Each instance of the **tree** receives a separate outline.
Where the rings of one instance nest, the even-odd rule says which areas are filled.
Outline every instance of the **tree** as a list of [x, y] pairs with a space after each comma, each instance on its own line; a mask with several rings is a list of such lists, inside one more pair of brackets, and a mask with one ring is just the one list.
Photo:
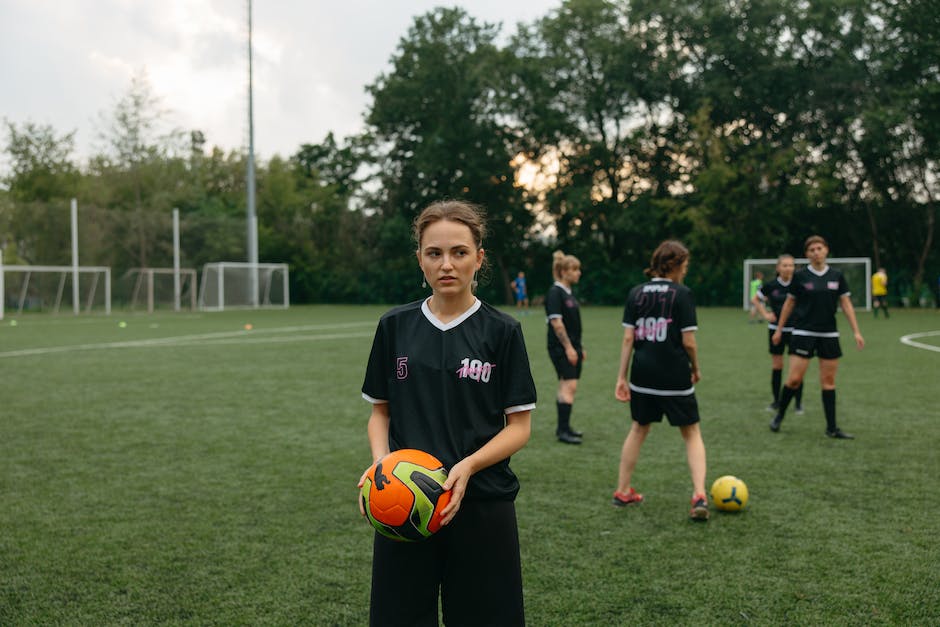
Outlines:
[[68, 259], [70, 237], [68, 203], [77, 193], [80, 185], [81, 174], [73, 159], [75, 131], [59, 136], [53, 127], [27, 122], [21, 125], [5, 122], [7, 138], [5, 148], [10, 164], [10, 173], [2, 179], [8, 191], [4, 211], [3, 230], [0, 234], [0, 245], [11, 258], [19, 258], [27, 263], [40, 264], [64, 263]]
[[501, 121], [494, 97], [497, 89], [496, 72], [500, 57], [494, 42], [499, 28], [477, 22], [460, 9], [439, 9], [416, 18], [406, 37], [402, 39], [391, 61], [392, 69], [367, 88], [374, 99], [367, 116], [369, 135], [381, 189], [373, 204], [379, 219], [375, 220], [378, 251], [385, 261], [386, 275], [384, 297], [394, 302], [417, 297], [421, 294], [410, 231], [414, 216], [431, 201], [444, 198], [461, 198], [480, 204], [487, 210], [489, 234], [485, 244], [496, 284], [481, 282], [481, 293], [489, 298], [512, 299], [509, 290], [510, 271], [524, 263], [523, 246], [533, 218], [523, 203], [520, 191], [514, 187], [510, 134]]

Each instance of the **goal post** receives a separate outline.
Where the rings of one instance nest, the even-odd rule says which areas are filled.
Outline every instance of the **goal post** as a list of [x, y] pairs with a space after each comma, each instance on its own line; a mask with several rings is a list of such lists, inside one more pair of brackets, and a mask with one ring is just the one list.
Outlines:
[[[190, 310], [196, 311], [197, 305], [197, 289], [196, 285], [197, 275], [196, 270], [191, 268], [178, 268], [143, 267], [129, 269], [125, 277], [135, 279], [130, 299], [130, 309], [134, 310], [140, 305], [142, 298], [146, 299], [147, 313], [153, 313], [156, 307], [168, 306], [177, 311], [181, 304], [184, 296], [188, 297]], [[176, 280], [179, 276], [179, 286], [177, 290]]]
[[[849, 286], [851, 302], [856, 309], [870, 311], [872, 302], [871, 291], [871, 259], [867, 257], [833, 257], [827, 259], [827, 264], [843, 273]], [[763, 272], [765, 282], [773, 278], [776, 274], [777, 258], [765, 259], [745, 259], [743, 266], [743, 308], [747, 311], [750, 307], [750, 282], [755, 278], [758, 271]], [[807, 258], [795, 258], [796, 271], [810, 264]]]
[[[111, 268], [103, 266], [55, 266], [33, 265], [4, 265], [0, 263], [0, 319], [8, 302], [7, 293], [16, 300], [10, 301], [11, 307], [15, 306], [18, 315], [26, 309], [35, 309], [42, 310], [51, 309], [52, 313], [59, 313], [66, 293], [66, 284], [72, 281], [71, 300], [75, 301], [75, 294], [79, 294], [77, 302], [72, 303], [76, 311], [80, 311], [83, 303], [86, 314], [97, 308], [101, 308], [107, 316], [111, 314]], [[84, 296], [79, 288], [85, 288]]]
[[[228, 308], [288, 308], [290, 300], [289, 295], [289, 266], [285, 263], [215, 262], [204, 264], [199, 291], [199, 308], [208, 311], [222, 311]], [[255, 284], [258, 292], [253, 294]]]

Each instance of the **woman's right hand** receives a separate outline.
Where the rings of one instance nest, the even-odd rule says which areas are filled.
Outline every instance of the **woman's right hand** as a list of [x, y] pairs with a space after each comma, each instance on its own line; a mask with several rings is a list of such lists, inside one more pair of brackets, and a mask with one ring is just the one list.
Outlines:
[[567, 361], [573, 366], [576, 366], [578, 362], [578, 354], [576, 350], [575, 350], [573, 346], [570, 346], [565, 349]]
[[357, 500], [359, 509], [362, 516], [366, 515], [363, 503], [361, 496], [361, 489], [364, 484], [366, 478], [373, 466], [369, 466], [363, 473], [358, 483], [357, 487], [359, 491], [357, 494]]

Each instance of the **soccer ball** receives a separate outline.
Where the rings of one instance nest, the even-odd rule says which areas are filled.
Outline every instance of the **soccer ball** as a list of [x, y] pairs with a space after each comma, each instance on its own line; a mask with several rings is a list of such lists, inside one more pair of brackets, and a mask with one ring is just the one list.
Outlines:
[[711, 498], [714, 505], [717, 509], [724, 511], [735, 512], [742, 509], [746, 506], [748, 499], [748, 490], [746, 484], [740, 479], [734, 476], [727, 475], [718, 478], [713, 484], [710, 491]]
[[361, 489], [362, 505], [368, 519], [378, 532], [392, 539], [402, 541], [416, 541], [429, 537], [439, 530], [441, 525], [441, 512], [450, 501], [451, 493], [442, 488], [448, 474], [441, 462], [432, 455], [416, 449], [399, 449], [380, 459], [369, 469]]

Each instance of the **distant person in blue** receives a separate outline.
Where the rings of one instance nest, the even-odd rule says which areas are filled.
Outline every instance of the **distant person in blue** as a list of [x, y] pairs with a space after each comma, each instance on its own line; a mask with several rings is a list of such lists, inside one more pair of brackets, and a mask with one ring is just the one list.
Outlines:
[[523, 314], [528, 314], [529, 304], [529, 300], [525, 275], [524, 271], [520, 271], [515, 279], [510, 283], [514, 291], [516, 306]]

